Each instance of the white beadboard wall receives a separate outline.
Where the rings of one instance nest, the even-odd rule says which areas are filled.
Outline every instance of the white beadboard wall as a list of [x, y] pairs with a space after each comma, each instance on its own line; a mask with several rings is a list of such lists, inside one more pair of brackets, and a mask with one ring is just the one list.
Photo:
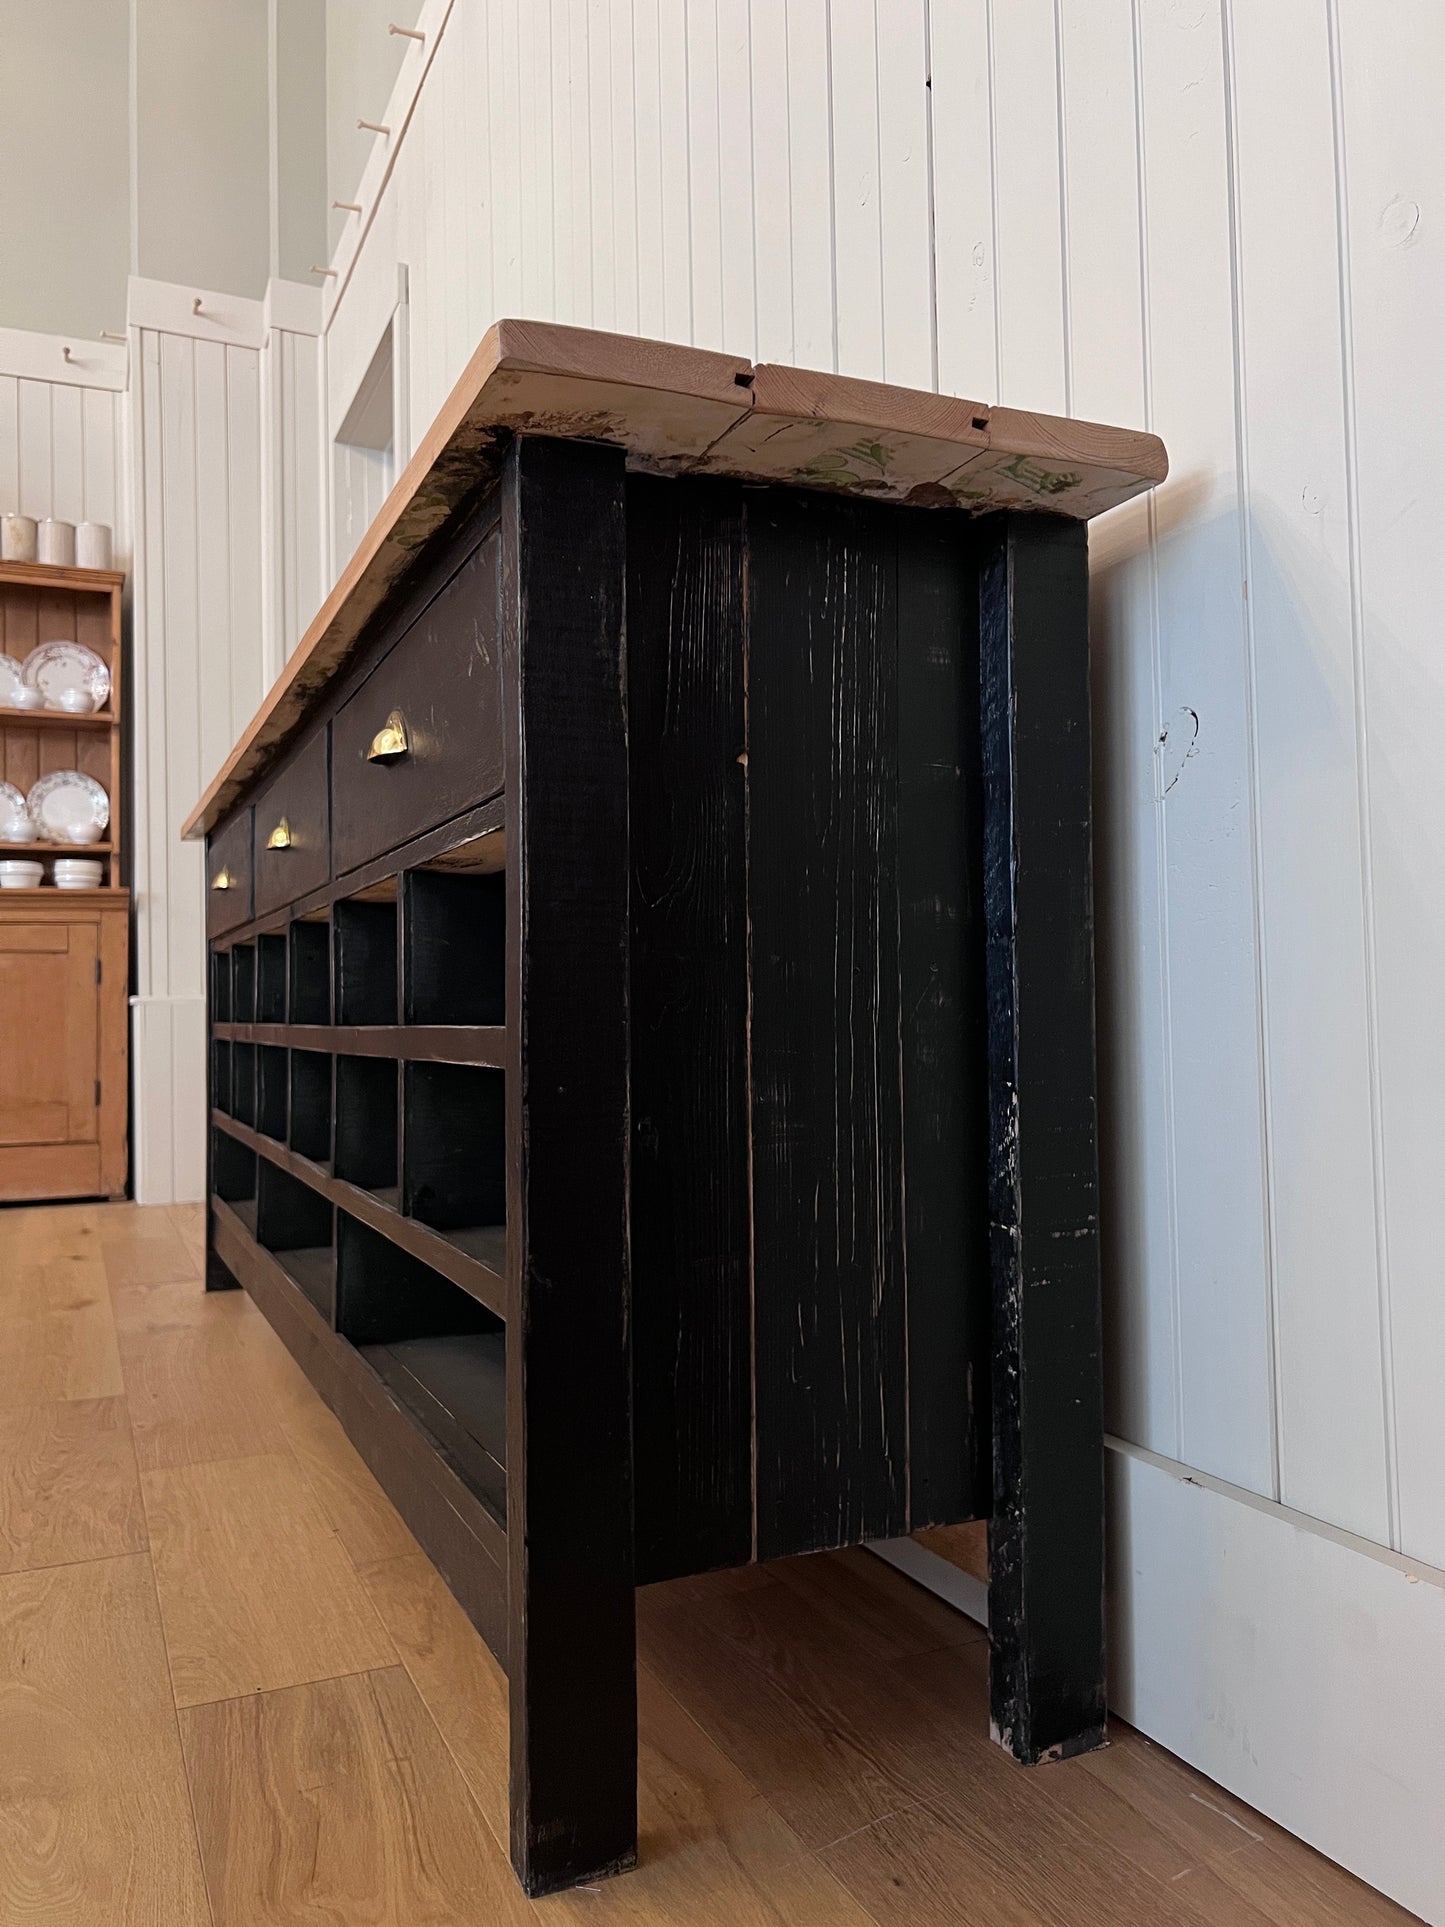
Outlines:
[[[1110, 1422], [1122, 1441], [1219, 1482], [1221, 1517], [1254, 1493], [1288, 1544], [1313, 1521], [1346, 1544], [1320, 1612], [1350, 1613], [1352, 1565], [1376, 1548], [1445, 1566], [1445, 1327], [1436, 1226], [1445, 1162], [1445, 819], [1442, 493], [1445, 375], [1434, 327], [1445, 296], [1445, 125], [1435, 108], [1445, 17], [1432, 0], [835, 0], [426, 0], [418, 20], [429, 38], [405, 63], [325, 292], [328, 438], [368, 364], [402, 265], [410, 278], [410, 419], [426, 424], [494, 317], [527, 313], [1155, 429], [1171, 450], [1169, 484], [1093, 527], [1098, 938]], [[1269, 1776], [1235, 1774], [1253, 1797], [1377, 1880], [1372, 1777], [1356, 1803], [1275, 1798]], [[1132, 1624], [1118, 1693], [1149, 1722], [1162, 1651], [1145, 1613]], [[1120, 1542], [1119, 1599], [1173, 1556], [1158, 1506], [1160, 1542]], [[1169, 1723], [1170, 1743], [1229, 1777], [1230, 1761], [1205, 1743], [1206, 1713]], [[1426, 1873], [1408, 1892], [1445, 1919], [1445, 1875]], [[1208, 1709], [1212, 1655], [1198, 1647], [1192, 1705]], [[1445, 1663], [1419, 1686], [1445, 1704]]]
[[521, 311], [1156, 429], [1170, 446], [1170, 483], [1095, 529], [1100, 924], [1112, 1422], [1127, 1439], [1372, 1540], [1444, 1561], [1445, 1327], [1434, 1285], [1432, 1211], [1445, 1154], [1445, 1029], [1430, 1014], [1445, 959], [1445, 911], [1427, 883], [1445, 831], [1430, 743], [1445, 694], [1428, 661], [1439, 481], [1424, 444], [1445, 425], [1445, 375], [1417, 369], [1445, 255], [1420, 202], [1445, 155], [1423, 92], [1445, 49], [1445, 18], [1425, 0], [1380, 13], [1360, 0], [963, 0], [458, 0], [421, 9], [428, 43], [402, 75], [325, 299], [331, 431], [370, 360], [403, 263], [409, 273], [411, 419], [428, 422], [492, 318]]
[[128, 359], [123, 345], [79, 342], [17, 330], [0, 329], [0, 514], [17, 512], [37, 518], [103, 522], [113, 529], [119, 567], [128, 563], [128, 518], [125, 496], [124, 432]]
[[134, 1183], [141, 1203], [201, 1199], [205, 1181], [204, 885], [202, 848], [179, 841], [179, 827], [254, 711], [319, 601], [321, 588], [319, 386], [315, 291], [273, 283], [265, 303], [200, 291], [201, 313], [190, 290], [132, 278], [130, 293], [132, 498], [136, 509], [133, 587], [135, 996], [133, 1001]]

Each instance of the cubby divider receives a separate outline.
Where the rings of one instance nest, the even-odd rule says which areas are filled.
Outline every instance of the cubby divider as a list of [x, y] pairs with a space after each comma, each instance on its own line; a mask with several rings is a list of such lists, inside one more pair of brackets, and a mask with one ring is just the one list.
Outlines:
[[232, 997], [232, 966], [230, 952], [213, 952], [210, 961], [211, 991], [211, 1021], [222, 1023], [231, 1021]]
[[393, 1025], [397, 1022], [397, 907], [395, 901], [345, 900], [332, 906], [335, 947], [336, 1022], [348, 1026]]
[[398, 1066], [393, 1059], [341, 1056], [336, 1059], [336, 1097], [335, 1176], [365, 1189], [394, 1196], [398, 1181]]
[[329, 918], [292, 922], [288, 934], [289, 956], [289, 1022], [294, 1025], [325, 1025], [331, 1022], [331, 928]]
[[237, 944], [231, 952], [232, 970], [232, 1021], [241, 1024], [252, 1024], [255, 1020], [255, 949], [253, 944]]
[[283, 934], [263, 934], [257, 938], [256, 1021], [263, 1024], [285, 1023], [286, 1005], [287, 943]]
[[288, 1098], [288, 1052], [283, 1048], [261, 1045], [256, 1052], [257, 1095], [256, 1102], [256, 1128], [266, 1136], [285, 1143], [287, 1136]]
[[332, 1058], [321, 1052], [294, 1050], [290, 1054], [291, 1096], [289, 1143], [294, 1151], [318, 1164], [328, 1164], [332, 1157]]
[[405, 875], [403, 894], [403, 943], [404, 1023], [422, 1025], [502, 1025], [505, 1020], [505, 876], [501, 873], [475, 874], [420, 870]]
[[233, 1115], [232, 1077], [232, 1045], [224, 1039], [214, 1039], [211, 1045], [211, 1107], [228, 1115]]
[[249, 1044], [237, 1043], [232, 1048], [232, 1094], [230, 1114], [240, 1122], [254, 1127], [256, 1120], [255, 1095], [256, 1090], [255, 1047]]

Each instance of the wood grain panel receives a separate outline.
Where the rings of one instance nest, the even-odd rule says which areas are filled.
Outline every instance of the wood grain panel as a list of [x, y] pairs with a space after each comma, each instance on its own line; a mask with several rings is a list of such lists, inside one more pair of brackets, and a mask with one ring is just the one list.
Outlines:
[[396, 1667], [185, 1710], [182, 1735], [216, 1927], [290, 1927], [304, 1920], [344, 1920], [351, 1927], [390, 1927], [403, 1922], [520, 1924], [533, 1917], [404, 1671]]
[[631, 1224], [633, 1270], [637, 1573], [639, 1583], [747, 1559], [752, 1543], [750, 1234], [746, 1043], [747, 969], [742, 497], [734, 486], [631, 478], [628, 488], [628, 673], [632, 889]]
[[97, 1560], [0, 1578], [0, 1715], [4, 1728], [4, 1851], [0, 1853], [0, 1914], [10, 1921], [60, 1927], [210, 1927], [211, 1917], [203, 1884], [149, 1563], [143, 1556]]
[[899, 1024], [897, 855], [896, 562], [892, 530], [859, 504], [771, 494], [749, 508], [749, 813], [761, 831], [749, 844], [758, 1555], [890, 1536], [905, 1529], [907, 1497], [906, 1327]]
[[110, 1398], [0, 1408], [0, 1573], [106, 1558], [144, 1550], [146, 1543], [135, 1460], [124, 1399]]
[[177, 1705], [188, 1706], [391, 1664], [395, 1653], [296, 1463], [288, 1452], [146, 1472], [142, 1485]]

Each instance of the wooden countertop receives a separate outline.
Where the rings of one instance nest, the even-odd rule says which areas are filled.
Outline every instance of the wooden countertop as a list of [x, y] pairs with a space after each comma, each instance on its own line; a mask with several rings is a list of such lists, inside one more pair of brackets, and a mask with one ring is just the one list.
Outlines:
[[470, 490], [498, 467], [512, 434], [527, 433], [613, 442], [626, 446], [632, 467], [657, 473], [722, 475], [978, 512], [999, 508], [1042, 510], [1087, 519], [1164, 480], [1168, 468], [1164, 445], [1152, 434], [1066, 419], [631, 337], [532, 321], [500, 320], [490, 329], [258, 712], [182, 829], [190, 839], [211, 828], [300, 723], [316, 694], [349, 656], [370, 617], [417, 552]]

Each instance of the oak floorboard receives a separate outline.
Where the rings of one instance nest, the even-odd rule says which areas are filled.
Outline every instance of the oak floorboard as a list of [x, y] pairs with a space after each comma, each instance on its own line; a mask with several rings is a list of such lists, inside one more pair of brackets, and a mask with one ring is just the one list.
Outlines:
[[145, 1471], [142, 1485], [176, 1705], [187, 1706], [394, 1665], [395, 1653], [340, 1542], [327, 1522], [289, 1452]]
[[142, 1471], [289, 1450], [282, 1423], [287, 1413], [319, 1399], [255, 1306], [238, 1291], [206, 1295], [198, 1282], [153, 1288], [148, 1306], [123, 1290], [117, 1301], [117, 1334], [139, 1464]]
[[403, 1669], [395, 1667], [188, 1709], [181, 1714], [182, 1735], [216, 1927], [313, 1927], [324, 1921], [358, 1927], [501, 1927], [533, 1917], [500, 1850], [468, 1796], [455, 1766]]
[[205, 1927], [210, 1922], [148, 1559], [134, 1555], [0, 1577], [0, 1919], [17, 1927]]
[[290, 1411], [284, 1421], [284, 1433], [316, 1499], [353, 1562], [360, 1567], [421, 1552], [417, 1542], [349, 1440], [339, 1422], [318, 1397], [309, 1405]]
[[[199, 1208], [89, 1205], [0, 1211], [0, 1369], [63, 1389], [0, 1404], [0, 1562], [56, 1562], [0, 1578], [0, 1922], [18, 1927], [201, 1927], [208, 1919], [152, 1568], [129, 1523], [154, 1532], [177, 1642], [195, 1653], [180, 1686], [231, 1695], [181, 1712], [220, 1927], [513, 1921], [597, 1913], [623, 1927], [955, 1927], [1052, 1927], [1394, 1927], [1410, 1917], [1130, 1728], [1114, 1721], [1107, 1750], [1027, 1773], [987, 1741], [984, 1646], [976, 1628], [882, 1563], [852, 1551], [672, 1581], [639, 1592], [641, 1868], [617, 1880], [529, 1905], [506, 1868], [506, 1686], [495, 1662], [263, 1318], [242, 1292], [202, 1292]], [[108, 1296], [122, 1385], [94, 1396], [86, 1375], [107, 1370]], [[267, 1671], [345, 1673], [339, 1682], [274, 1683]], [[144, 1471], [123, 1477], [126, 1411]], [[160, 1500], [136, 1520], [137, 1485]]]
[[72, 1255], [63, 1252], [37, 1261], [0, 1262], [0, 1327], [5, 1337], [0, 1349], [0, 1406], [32, 1405], [58, 1400], [111, 1398], [124, 1391], [113, 1313], [98, 1250], [85, 1249]]
[[921, 1529], [912, 1535], [920, 1545], [987, 1586], [989, 1580], [987, 1526], [986, 1521], [975, 1521], [955, 1526]]
[[0, 1407], [0, 1574], [145, 1551], [147, 1543], [134, 1453], [124, 1399], [54, 1401], [45, 1405]]
[[861, 1547], [772, 1561], [763, 1568], [807, 1601], [820, 1620], [856, 1642], [865, 1642], [875, 1657], [884, 1662], [963, 1644], [986, 1645], [987, 1631], [923, 1587], [912, 1582]]
[[[854, 1904], [773, 1810], [643, 1664], [639, 1670], [639, 1865], [632, 1874], [539, 1904], [548, 1917], [582, 1917], [636, 1927], [680, 1923], [700, 1927], [866, 1927], [869, 1916]], [[489, 1826], [499, 1841], [507, 1838], [507, 1680], [423, 1554], [368, 1567], [363, 1576], [414, 1684], [445, 1740]]]

